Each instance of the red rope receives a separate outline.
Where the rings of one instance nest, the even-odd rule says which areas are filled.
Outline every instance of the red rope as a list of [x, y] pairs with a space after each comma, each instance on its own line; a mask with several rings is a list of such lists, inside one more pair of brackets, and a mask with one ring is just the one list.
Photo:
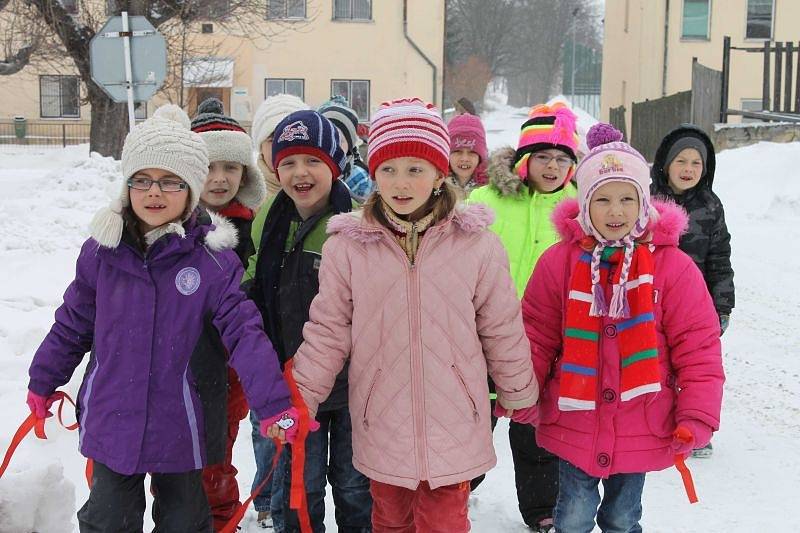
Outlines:
[[310, 427], [309, 413], [292, 373], [293, 360], [291, 359], [285, 363], [284, 378], [290, 390], [292, 405], [298, 410], [300, 417], [298, 431], [292, 446], [291, 480], [290, 499], [290, 508], [296, 510], [300, 527], [302, 533], [313, 533], [308, 512], [307, 497], [304, 484], [305, 442]]

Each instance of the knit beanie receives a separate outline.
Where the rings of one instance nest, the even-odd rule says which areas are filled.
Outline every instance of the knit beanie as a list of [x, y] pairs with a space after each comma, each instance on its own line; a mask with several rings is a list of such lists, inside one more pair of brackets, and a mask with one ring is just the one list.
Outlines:
[[[561, 150], [577, 162], [576, 152], [579, 144], [579, 137], [577, 133], [577, 117], [564, 103], [558, 102], [552, 105], [541, 104], [533, 107], [530, 112], [528, 120], [522, 125], [519, 141], [514, 160], [514, 170], [523, 180], [527, 180], [528, 170], [528, 160], [531, 154], [542, 150], [553, 149]], [[564, 184], [571, 179], [574, 169], [570, 169], [565, 178]]]
[[706, 171], [707, 149], [705, 143], [698, 137], [692, 134], [688, 134], [677, 139], [670, 148], [665, 159], [664, 168], [666, 170], [680, 152], [687, 148], [691, 148], [697, 150], [701, 157], [703, 164], [703, 174], [704, 176]]
[[245, 167], [245, 177], [234, 199], [249, 209], [256, 210], [265, 200], [267, 191], [263, 176], [256, 163], [252, 147], [251, 139], [236, 120], [224, 114], [224, 105], [219, 99], [212, 97], [202, 102], [198, 108], [198, 114], [191, 123], [191, 130], [199, 134], [207, 145], [209, 162], [226, 161], [239, 163]]
[[299, 98], [293, 95], [285, 94], [278, 94], [269, 97], [260, 104], [254, 115], [251, 130], [251, 134], [255, 151], [260, 152], [261, 145], [275, 130], [279, 122], [288, 115], [296, 111], [310, 109], [310, 107]]
[[578, 199], [580, 208], [579, 221], [583, 230], [602, 243], [607, 242], [592, 224], [589, 214], [589, 203], [593, 194], [601, 186], [614, 180], [633, 184], [639, 196], [639, 217], [630, 235], [634, 239], [644, 235], [651, 215], [650, 194], [650, 172], [648, 164], [642, 155], [627, 143], [621, 141], [623, 134], [609, 124], [597, 123], [587, 132], [587, 145], [591, 149], [578, 166], [575, 172], [578, 190]]
[[417, 98], [408, 98], [383, 103], [373, 116], [370, 128], [368, 147], [368, 160], [370, 175], [374, 178], [376, 169], [384, 162], [390, 159], [402, 157], [413, 157], [427, 160], [445, 176], [449, 171], [450, 138], [446, 127], [436, 107]]
[[450, 138], [451, 152], [462, 149], [466, 149], [476, 153], [480, 158], [480, 163], [485, 163], [488, 159], [488, 152], [484, 127], [479, 117], [469, 114], [462, 114], [452, 118], [448, 125], [448, 130]]
[[94, 239], [102, 246], [113, 248], [119, 245], [124, 225], [122, 214], [124, 209], [131, 205], [127, 180], [139, 171], [144, 169], [153, 168], [171, 172], [185, 181], [189, 187], [189, 204], [184, 220], [192, 213], [198, 204], [208, 172], [209, 162], [205, 143], [199, 135], [191, 131], [189, 118], [181, 108], [172, 103], [159, 108], [150, 119], [136, 126], [126, 137], [123, 147], [121, 165], [123, 176], [119, 197], [97, 213], [90, 224], [90, 231]]
[[296, 154], [309, 154], [319, 157], [330, 168], [334, 180], [340, 176], [345, 166], [346, 157], [339, 143], [339, 132], [332, 122], [314, 110], [305, 110], [292, 113], [278, 123], [275, 132], [272, 147], [272, 159], [273, 167], [277, 169], [281, 160], [288, 156]]
[[349, 107], [346, 99], [340, 95], [336, 95], [319, 107], [318, 112], [327, 118], [340, 130], [348, 144], [348, 153], [354, 152], [361, 141], [357, 134], [357, 127], [359, 122], [357, 114], [353, 109]]

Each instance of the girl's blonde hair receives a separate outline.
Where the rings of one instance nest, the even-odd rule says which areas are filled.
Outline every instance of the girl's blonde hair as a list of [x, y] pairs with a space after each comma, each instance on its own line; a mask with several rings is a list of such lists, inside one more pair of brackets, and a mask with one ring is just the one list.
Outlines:
[[[440, 186], [441, 194], [437, 195], [432, 194], [424, 206], [424, 213], [433, 212], [434, 216], [433, 225], [448, 217], [455, 208], [458, 201], [458, 192], [445, 176]], [[374, 190], [366, 200], [362, 207], [365, 219], [371, 222], [375, 222], [389, 229], [392, 228], [381, 207], [381, 198], [378, 190]]]

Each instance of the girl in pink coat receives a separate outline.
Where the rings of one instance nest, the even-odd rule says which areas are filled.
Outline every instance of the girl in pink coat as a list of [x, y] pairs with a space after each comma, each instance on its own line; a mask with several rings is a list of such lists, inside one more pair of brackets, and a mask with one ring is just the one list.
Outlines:
[[384, 103], [374, 116], [370, 129], [369, 167], [378, 187], [360, 212], [335, 216], [330, 221], [319, 275], [320, 291], [312, 303], [303, 342], [294, 357], [294, 376], [312, 414], [329, 393], [339, 371], [349, 362], [349, 398], [352, 421], [354, 467], [371, 479], [373, 532], [467, 532], [470, 527], [467, 515], [469, 480], [491, 469], [497, 463], [492, 444], [487, 370], [496, 383], [499, 404], [512, 411], [534, 405], [539, 395], [519, 307], [508, 271], [508, 258], [498, 238], [486, 228], [494, 218], [485, 206], [457, 206], [456, 193], [446, 181], [450, 150], [448, 132], [436, 108], [417, 99]]
[[[678, 238], [687, 226], [687, 215], [676, 205], [649, 201], [649, 169], [642, 155], [621, 140], [621, 133], [604, 124], [593, 127], [587, 138], [591, 149], [576, 171], [579, 198], [562, 202], [552, 216], [563, 240], [542, 254], [523, 298], [523, 317], [542, 394], [537, 408], [537, 443], [560, 458], [560, 488], [554, 515], [556, 532], [589, 533], [596, 523], [603, 532], [640, 532], [641, 496], [646, 472], [660, 470], [673, 465], [676, 457], [706, 444], [719, 425], [723, 380], [718, 318], [700, 272], [690, 258], [678, 248]], [[598, 486], [601, 481], [605, 489], [601, 503]]]

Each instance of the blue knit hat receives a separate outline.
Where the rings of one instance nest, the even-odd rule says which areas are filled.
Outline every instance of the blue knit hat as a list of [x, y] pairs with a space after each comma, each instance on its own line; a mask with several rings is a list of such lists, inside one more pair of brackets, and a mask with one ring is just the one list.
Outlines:
[[336, 127], [331, 121], [315, 111], [309, 110], [302, 110], [292, 113], [285, 118], [276, 126], [272, 148], [272, 158], [273, 168], [277, 169], [281, 160], [288, 156], [296, 154], [310, 154], [319, 157], [331, 170], [334, 181], [342, 174], [346, 163], [346, 156], [340, 146], [339, 135]]

